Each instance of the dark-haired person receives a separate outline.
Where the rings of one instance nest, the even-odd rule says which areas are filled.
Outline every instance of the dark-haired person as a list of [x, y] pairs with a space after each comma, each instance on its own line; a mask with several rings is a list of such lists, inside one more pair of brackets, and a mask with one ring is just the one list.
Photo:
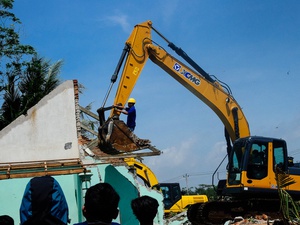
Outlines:
[[0, 218], [0, 225], [14, 225], [14, 221], [13, 218], [7, 215], [1, 215]]
[[88, 224], [99, 225], [121, 225], [118, 223], [112, 222], [112, 220], [117, 218], [119, 213], [118, 206], [120, 199], [119, 195], [109, 183], [99, 183], [90, 187], [87, 191], [85, 197], [85, 202], [83, 208], [83, 214], [87, 220], [85, 222], [74, 224], [75, 225], [84, 225]]
[[131, 201], [131, 207], [133, 211], [134, 214], [139, 221], [140, 223], [140, 225], [153, 225], [154, 218], [155, 218], [157, 213], [159, 204], [157, 200], [149, 196], [141, 196]]

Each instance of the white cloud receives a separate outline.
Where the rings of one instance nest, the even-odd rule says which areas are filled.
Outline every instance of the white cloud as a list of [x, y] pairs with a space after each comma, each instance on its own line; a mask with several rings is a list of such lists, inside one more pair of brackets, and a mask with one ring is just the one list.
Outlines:
[[178, 9], [179, 5], [179, 1], [176, 1], [173, 0], [169, 1], [165, 1], [161, 2], [161, 6], [160, 6], [159, 10], [163, 9], [162, 18], [165, 24], [170, 24], [170, 22], [176, 13]]
[[128, 21], [128, 16], [119, 12], [115, 12], [115, 14], [113, 15], [103, 17], [98, 21], [103, 22], [108, 26], [120, 26], [124, 32], [128, 33], [129, 32], [132, 30], [132, 26]]
[[222, 142], [219, 142], [215, 143], [210, 152], [208, 152], [207, 156], [205, 156], [206, 160], [207, 158], [206, 163], [209, 165], [207, 166], [211, 165], [211, 162], [219, 163], [224, 158], [227, 153], [226, 144], [223, 140]]
[[117, 15], [113, 16], [109, 16], [107, 19], [114, 23], [114, 24], [119, 25], [120, 25], [125, 32], [129, 32], [127, 31], [131, 30], [131, 27], [128, 21], [127, 20], [127, 16], [125, 15]]
[[[172, 146], [163, 150], [161, 155], [156, 157], [152, 157], [146, 158], [144, 162], [155, 174], [160, 182], [180, 182], [183, 186], [185, 182], [183, 175], [188, 174], [191, 186], [196, 186], [199, 184], [211, 184], [211, 178], [212, 174], [222, 160], [226, 154], [226, 147], [225, 142], [218, 142], [214, 144], [211, 148], [204, 147], [200, 147], [198, 144], [205, 140], [200, 140], [192, 137], [182, 142], [177, 146]], [[219, 171], [225, 176], [225, 170], [227, 158]]]
[[171, 167], [172, 168], [176, 167], [186, 162], [186, 161], [192, 153], [193, 146], [194, 146], [196, 141], [194, 139], [190, 138], [191, 139], [185, 140], [178, 146], [172, 146], [162, 150], [162, 154], [158, 157], [150, 158], [147, 161], [149, 167], [157, 167], [157, 166], [165, 168]]

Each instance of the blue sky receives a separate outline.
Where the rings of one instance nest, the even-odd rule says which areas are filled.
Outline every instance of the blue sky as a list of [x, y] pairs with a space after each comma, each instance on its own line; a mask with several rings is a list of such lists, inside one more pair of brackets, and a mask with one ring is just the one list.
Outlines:
[[[207, 72], [229, 85], [236, 100], [242, 108], [250, 126], [251, 134], [281, 138], [287, 141], [290, 155], [300, 162], [300, 106], [299, 101], [300, 91], [299, 87], [300, 79], [300, 2], [296, 0], [281, 1], [277, 0], [226, 1], [216, 0], [164, 0], [142, 1], [136, 0], [120, 1], [114, 0], [106, 1], [88, 0], [15, 0], [13, 13], [23, 21], [20, 30], [22, 43], [33, 45], [40, 55], [54, 62], [61, 59], [65, 62], [60, 76], [62, 80], [76, 79], [87, 88], [80, 98], [80, 105], [85, 106], [92, 102], [94, 112], [101, 106], [110, 83], [110, 78], [114, 71], [125, 43], [135, 24], [151, 20], [155, 28], [171, 41], [181, 48]], [[163, 155], [145, 158], [145, 162], [156, 174], [160, 182], [179, 182], [185, 187], [186, 181], [182, 175], [188, 174], [188, 187], [204, 183], [211, 184], [211, 175], [226, 154], [225, 140], [223, 134], [223, 125], [214, 112], [170, 76], [149, 60], [131, 96], [137, 100], [137, 126], [135, 133], [141, 138], [150, 139], [157, 148], [163, 151]], [[112, 105], [117, 85], [116, 83], [107, 104]], [[152, 38], [163, 46], [165, 41], [157, 37]], [[219, 176], [225, 177], [224, 165]], [[174, 56], [178, 58], [174, 53], [168, 50]]]

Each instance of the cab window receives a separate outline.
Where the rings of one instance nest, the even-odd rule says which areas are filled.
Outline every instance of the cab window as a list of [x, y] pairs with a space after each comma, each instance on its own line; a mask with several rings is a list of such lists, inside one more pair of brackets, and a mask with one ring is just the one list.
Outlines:
[[284, 171], [286, 170], [286, 166], [287, 166], [285, 162], [285, 154], [286, 150], [285, 142], [279, 141], [277, 141], [273, 143], [274, 153], [274, 163], [273, 167], [275, 172], [275, 167], [277, 166]]
[[261, 143], [257, 142], [259, 143], [252, 143], [251, 150], [249, 153], [248, 163], [247, 170], [247, 177], [250, 179], [262, 179], [266, 177], [267, 175], [267, 164], [268, 160], [267, 153], [267, 143]]

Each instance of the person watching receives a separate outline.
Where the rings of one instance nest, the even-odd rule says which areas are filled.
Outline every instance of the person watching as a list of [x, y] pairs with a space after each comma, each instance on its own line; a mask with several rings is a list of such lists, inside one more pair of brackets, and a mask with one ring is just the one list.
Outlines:
[[14, 225], [14, 221], [13, 218], [7, 215], [1, 215], [0, 218], [0, 225]]
[[120, 200], [120, 196], [118, 194], [114, 189], [109, 183], [99, 183], [90, 187], [87, 191], [85, 197], [85, 202], [82, 209], [84, 217], [85, 215], [86, 220], [85, 222], [74, 224], [75, 225], [91, 225], [89, 224], [98, 225], [121, 225], [111, 220], [116, 219], [119, 213], [118, 206]]
[[133, 211], [134, 214], [139, 221], [140, 223], [140, 225], [152, 225], [155, 223], [153, 222], [158, 210], [158, 207], [159, 205], [157, 200], [149, 196], [141, 196], [131, 201], [131, 207]]

